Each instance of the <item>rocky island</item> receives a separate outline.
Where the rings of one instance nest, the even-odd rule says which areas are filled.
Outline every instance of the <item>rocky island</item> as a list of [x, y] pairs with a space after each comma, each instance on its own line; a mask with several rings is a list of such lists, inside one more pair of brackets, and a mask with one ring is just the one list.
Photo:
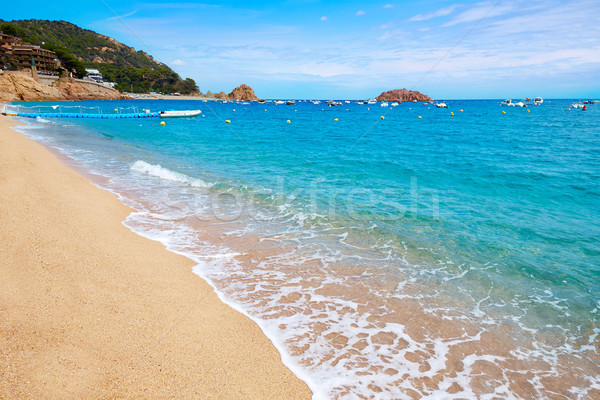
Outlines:
[[375, 99], [379, 102], [385, 101], [392, 102], [411, 102], [415, 101], [420, 102], [429, 102], [433, 101], [430, 97], [417, 91], [408, 90], [404, 88], [405, 89], [397, 89], [383, 92]]
[[[256, 101], [260, 99], [255, 95], [254, 90], [249, 86], [245, 84], [241, 84], [241, 85], [235, 88], [231, 93], [227, 94], [222, 91], [218, 93], [214, 94], [212, 92], [208, 91], [204, 97], [211, 99], [226, 100]], [[203, 96], [202, 93], [200, 93], [200, 96]]]

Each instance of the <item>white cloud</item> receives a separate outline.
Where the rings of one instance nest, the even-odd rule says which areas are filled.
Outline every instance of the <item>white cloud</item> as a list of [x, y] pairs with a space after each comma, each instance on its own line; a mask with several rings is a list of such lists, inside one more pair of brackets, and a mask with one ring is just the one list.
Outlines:
[[383, 8], [391, 8], [395, 7], [391, 4], [389, 3], [385, 5], [384, 4]]
[[116, 15], [112, 17], [106, 19], [107, 21], [120, 19], [128, 17], [134, 15], [139, 10], [133, 10], [135, 11], [126, 14], [120, 15]]
[[360, 10], [356, 13], [356, 16], [361, 16], [366, 14], [364, 11]]
[[182, 66], [186, 65], [188, 64], [184, 61], [180, 59], [177, 59], [172, 62], [173, 65]]
[[321, 21], [326, 21], [327, 20], [327, 16], [323, 16], [319, 19], [321, 19]]
[[460, 6], [460, 4], [455, 4], [450, 6], [443, 8], [437, 10], [429, 13], [416, 15], [408, 19], [409, 22], [413, 22], [424, 21], [439, 17], [448, 15], [452, 13], [456, 8]]
[[520, 9], [522, 7], [518, 7], [514, 4], [499, 5], [498, 1], [494, 3], [490, 1], [484, 1], [476, 4], [471, 8], [458, 15], [452, 20], [441, 26], [448, 27], [463, 23], [476, 21], [509, 13]]
[[316, 76], [326, 78], [343, 75], [355, 75], [361, 72], [346, 65], [333, 62], [327, 63], [313, 63], [303, 64], [299, 66], [295, 72], [297, 73]]

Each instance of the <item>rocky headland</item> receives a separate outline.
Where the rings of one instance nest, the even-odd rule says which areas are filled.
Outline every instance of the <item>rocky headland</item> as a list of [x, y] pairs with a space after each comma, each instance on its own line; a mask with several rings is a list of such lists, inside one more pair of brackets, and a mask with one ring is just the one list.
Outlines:
[[259, 100], [254, 91], [251, 87], [245, 84], [241, 84], [241, 85], [235, 88], [231, 93], [227, 94], [222, 91], [215, 94], [209, 91], [204, 95], [207, 98], [222, 100], [234, 100], [251, 101], [255, 101]]
[[96, 84], [72, 79], [59, 79], [51, 84], [47, 84], [41, 83], [30, 76], [19, 74], [4, 73], [0, 75], [0, 101], [41, 101], [50, 100], [54, 101], [67, 100], [114, 100], [128, 99], [130, 98], [113, 89]]
[[404, 89], [396, 89], [381, 93], [376, 99], [379, 102], [383, 101], [394, 102], [411, 102], [415, 101], [420, 102], [429, 102], [433, 101], [430, 97], [417, 91], [415, 91]]

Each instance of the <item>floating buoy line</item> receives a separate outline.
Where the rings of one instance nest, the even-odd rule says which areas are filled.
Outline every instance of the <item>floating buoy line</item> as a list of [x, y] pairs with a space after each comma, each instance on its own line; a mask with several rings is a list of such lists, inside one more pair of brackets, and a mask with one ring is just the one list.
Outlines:
[[[113, 113], [103, 113], [101, 107], [69, 106], [64, 106], [60, 105], [52, 106], [34, 106], [29, 108], [38, 108], [38, 111], [28, 112], [23, 112], [20, 105], [15, 106], [5, 105], [2, 112], [3, 115], [30, 118], [70, 118], [93, 119], [121, 119], [144, 118], [161, 118], [192, 117], [201, 114], [201, 110], [175, 110], [152, 112], [146, 109], [142, 109], [140, 113], [137, 107], [115, 108]], [[63, 109], [72, 109], [75, 108], [80, 112], [64, 112]], [[42, 111], [41, 107], [51, 107], [54, 111]], [[93, 110], [89, 113], [87, 110]]]

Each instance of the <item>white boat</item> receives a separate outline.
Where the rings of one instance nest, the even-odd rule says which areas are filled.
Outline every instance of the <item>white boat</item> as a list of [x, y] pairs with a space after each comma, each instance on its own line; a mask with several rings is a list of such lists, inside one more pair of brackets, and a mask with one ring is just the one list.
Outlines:
[[448, 108], [447, 104], [444, 102], [438, 102], [437, 104], [436, 102], [436, 107], [439, 108]]
[[379, 105], [382, 107], [388, 107], [389, 103], [387, 102], [383, 102]]
[[280, 105], [285, 104], [285, 101], [278, 100], [274, 102], [276, 105]]
[[201, 112], [201, 110], [179, 110], [175, 111], [160, 111], [158, 115], [162, 118], [188, 117], [193, 117], [199, 115]]
[[395, 107], [399, 105], [399, 103], [397, 102], [392, 102], [390, 105], [393, 107]]
[[513, 101], [511, 99], [507, 99], [500, 104], [503, 106], [509, 106], [514, 107], [515, 105], [515, 104], [511, 102]]
[[571, 108], [577, 108], [575, 109], [582, 108], [584, 107], [584, 104], [581, 102], [576, 102], [571, 105]]
[[366, 102], [366, 104], [371, 105], [376, 104], [376, 100], [374, 99], [368, 99]]
[[521, 101], [513, 104], [515, 105], [513, 106], [518, 107], [527, 107], [527, 105], [523, 102]]
[[540, 97], [535, 97], [533, 101], [535, 105], [539, 105], [543, 103], [543, 99]]
[[350, 101], [349, 100], [345, 100], [346, 105], [347, 104], [350, 104]]

